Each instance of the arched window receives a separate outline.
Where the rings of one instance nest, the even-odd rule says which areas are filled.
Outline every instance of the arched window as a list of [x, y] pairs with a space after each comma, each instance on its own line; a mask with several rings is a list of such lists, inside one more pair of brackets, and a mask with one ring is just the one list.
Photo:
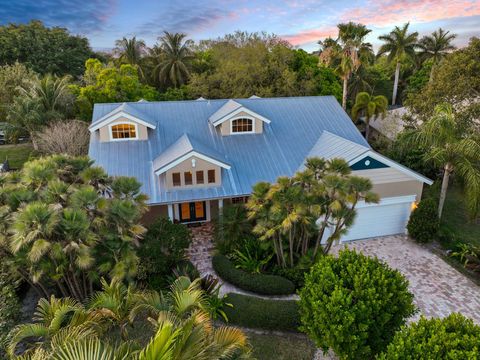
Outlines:
[[112, 139], [136, 139], [137, 137], [137, 130], [135, 124], [123, 123], [122, 124], [118, 124], [111, 126], [111, 133]]
[[240, 118], [238, 119], [232, 120], [231, 126], [231, 132], [234, 133], [244, 133], [253, 132], [253, 119], [245, 118]]

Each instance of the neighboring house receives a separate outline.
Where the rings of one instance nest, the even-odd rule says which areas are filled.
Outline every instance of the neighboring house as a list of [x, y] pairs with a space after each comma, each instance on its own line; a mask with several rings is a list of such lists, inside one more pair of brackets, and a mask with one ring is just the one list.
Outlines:
[[187, 223], [208, 221], [218, 215], [226, 203], [242, 202], [250, 195], [252, 186], [261, 181], [275, 182], [278, 176], [291, 176], [303, 168], [306, 158], [316, 156], [327, 158], [341, 157], [349, 162], [354, 174], [370, 178], [374, 185], [373, 190], [381, 196], [381, 203], [369, 205], [359, 204], [356, 222], [343, 240], [349, 240], [404, 232], [412, 207], [420, 199], [424, 183], [431, 184], [429, 179], [373, 151], [333, 96], [320, 97], [260, 98], [226, 100], [208, 100], [128, 103], [118, 104], [95, 104], [91, 127], [90, 156], [111, 175], [135, 176], [143, 185], [141, 190], [149, 196], [150, 210], [147, 217], [169, 216], [172, 220]]

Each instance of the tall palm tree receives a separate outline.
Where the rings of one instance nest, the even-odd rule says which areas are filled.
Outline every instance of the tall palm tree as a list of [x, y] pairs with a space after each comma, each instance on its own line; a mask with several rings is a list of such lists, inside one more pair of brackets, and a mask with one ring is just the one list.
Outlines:
[[415, 50], [418, 46], [417, 42], [418, 32], [408, 33], [409, 23], [407, 23], [400, 27], [396, 26], [389, 34], [379, 36], [380, 40], [384, 41], [384, 44], [379, 48], [378, 56], [388, 53], [388, 62], [396, 61], [396, 65], [394, 85], [392, 99], [392, 105], [396, 104], [397, 93], [399, 80], [401, 63], [405, 56], [415, 58]]
[[438, 208], [438, 217], [441, 218], [450, 178], [451, 174], [455, 173], [464, 181], [466, 194], [466, 202], [472, 219], [478, 215], [480, 208], [480, 170], [478, 166], [479, 162], [480, 147], [480, 143], [479, 139], [467, 134], [460, 124], [456, 120], [453, 112], [452, 105], [444, 103], [436, 106], [434, 116], [423, 124], [417, 132], [412, 134], [406, 144], [413, 142], [423, 144], [427, 150], [424, 155], [425, 161], [432, 161], [443, 169], [443, 177]]
[[352, 73], [356, 72], [363, 62], [367, 62], [372, 52], [372, 45], [365, 42], [365, 38], [372, 30], [367, 29], [365, 25], [351, 22], [337, 25], [339, 32], [337, 41], [341, 48], [340, 53], [340, 63], [336, 69], [343, 82], [342, 108], [346, 109], [348, 90], [348, 82]]
[[134, 37], [130, 39], [123, 37], [122, 39], [115, 42], [116, 46], [115, 50], [121, 60], [131, 65], [140, 67], [140, 64], [142, 57], [145, 53], [146, 49], [146, 45], [144, 41], [140, 39], [138, 40]]
[[319, 65], [332, 66], [334, 61], [338, 56], [340, 52], [341, 48], [336, 39], [329, 37], [323, 40], [317, 41], [320, 46], [319, 57]]
[[353, 120], [357, 120], [360, 115], [363, 114], [365, 118], [366, 129], [365, 136], [366, 140], [369, 141], [370, 127], [370, 121], [373, 120], [379, 116], [384, 117], [386, 113], [388, 106], [388, 100], [385, 96], [381, 95], [373, 96], [366, 92], [361, 92], [357, 94], [355, 103], [352, 109], [352, 116]]
[[188, 67], [188, 63], [193, 57], [190, 40], [184, 41], [186, 34], [178, 33], [173, 34], [165, 31], [163, 36], [160, 39], [160, 45], [154, 48], [154, 53], [157, 58], [157, 64], [154, 70], [158, 75], [159, 80], [164, 83], [170, 83], [175, 87], [180, 86], [186, 82], [190, 75]]
[[446, 31], [440, 28], [429, 35], [425, 36], [421, 39], [419, 43], [419, 47], [421, 50], [421, 54], [424, 59], [433, 59], [432, 67], [430, 73], [430, 82], [433, 76], [435, 66], [451, 51], [456, 48], [450, 43], [456, 38], [457, 34], [450, 34], [450, 31]]

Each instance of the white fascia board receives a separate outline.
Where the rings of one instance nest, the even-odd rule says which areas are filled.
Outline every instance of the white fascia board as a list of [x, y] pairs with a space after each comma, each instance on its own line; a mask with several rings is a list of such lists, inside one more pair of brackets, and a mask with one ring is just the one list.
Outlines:
[[89, 132], [93, 132], [110, 123], [121, 118], [125, 118], [132, 121], [145, 126], [152, 129], [156, 129], [156, 126], [144, 121], [141, 119], [131, 115], [123, 111], [121, 111], [106, 117], [104, 117], [104, 119], [93, 124], [89, 127]]
[[227, 114], [221, 118], [212, 123], [212, 125], [216, 127], [226, 121], [231, 119], [237, 115], [241, 112], [245, 112], [246, 113], [253, 117], [257, 118], [268, 124], [272, 123], [271, 122], [270, 120], [242, 106], [231, 112]]
[[204, 160], [213, 164], [229, 170], [231, 167], [230, 165], [214, 159], [205, 155], [202, 154], [195, 151], [191, 151], [180, 157], [166, 165], [156, 170], [155, 171], [155, 175], [159, 175], [167, 171], [176, 166], [182, 162], [194, 156], [200, 159]]
[[363, 158], [369, 156], [394, 168], [420, 181], [429, 185], [433, 185], [433, 180], [430, 179], [390, 159], [389, 158], [369, 149], [368, 151], [353, 159], [349, 163], [349, 166], [357, 162]]

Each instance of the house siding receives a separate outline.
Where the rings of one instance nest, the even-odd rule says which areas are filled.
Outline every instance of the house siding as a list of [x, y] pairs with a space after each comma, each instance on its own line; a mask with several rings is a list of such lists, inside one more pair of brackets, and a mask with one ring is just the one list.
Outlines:
[[[188, 159], [182, 162], [165, 173], [165, 185], [166, 189], [173, 189], [177, 190], [181, 189], [213, 187], [220, 186], [222, 181], [221, 176], [221, 171], [220, 167], [197, 157], [193, 156]], [[184, 185], [184, 172], [188, 172], [188, 171], [192, 172], [193, 181], [193, 185]], [[172, 173], [180, 172], [181, 186], [173, 186]], [[200, 171], [204, 171], [204, 184], [196, 184], [196, 171]], [[215, 170], [215, 183], [208, 183], [208, 170]], [[195, 159], [196, 165], [194, 168], [192, 165], [192, 160]]]
[[423, 188], [423, 183], [419, 181], [413, 180], [411, 181], [393, 182], [389, 183], [375, 184], [373, 186], [372, 191], [378, 194], [382, 198], [402, 196], [409, 195], [416, 195], [416, 201], [420, 201], [421, 199]]
[[[223, 136], [226, 136], [231, 135], [231, 120], [228, 120], [220, 124], [220, 131]], [[257, 118], [255, 118], [254, 125], [255, 125], [254, 129], [254, 133], [259, 134], [263, 133], [263, 121]], [[243, 116], [250, 118], [252, 117], [251, 115], [245, 112], [240, 112], [239, 114], [235, 115], [235, 119], [237, 119]]]

